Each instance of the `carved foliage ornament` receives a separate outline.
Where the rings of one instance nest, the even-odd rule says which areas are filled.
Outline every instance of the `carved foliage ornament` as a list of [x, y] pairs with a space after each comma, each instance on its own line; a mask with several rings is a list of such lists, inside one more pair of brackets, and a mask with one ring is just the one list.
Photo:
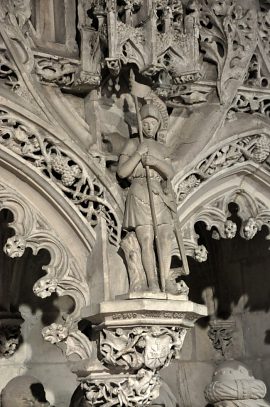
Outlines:
[[8, 87], [12, 89], [11, 90], [15, 91], [20, 85], [17, 72], [15, 67], [8, 56], [6, 51], [1, 51], [0, 54], [0, 79], [3, 84]]
[[131, 375], [127, 378], [119, 378], [114, 380], [113, 378], [96, 383], [84, 381], [81, 386], [84, 392], [86, 401], [92, 406], [128, 406], [135, 407], [145, 405], [149, 405], [152, 400], [158, 397], [159, 393], [160, 381], [158, 376], [150, 370], [142, 369], [135, 375]]
[[216, 350], [221, 352], [222, 356], [226, 356], [227, 348], [232, 344], [232, 340], [233, 334], [235, 330], [235, 321], [227, 320], [214, 320], [210, 322], [210, 327], [208, 333], [208, 335], [213, 344], [213, 346]]
[[242, 113], [255, 114], [269, 118], [270, 116], [270, 106], [269, 95], [266, 91], [257, 93], [241, 90], [240, 90], [235, 97], [229, 110], [227, 114], [227, 119], [232, 120], [236, 119], [235, 113]]
[[[36, 295], [42, 298], [46, 298], [54, 292], [61, 296], [67, 295], [73, 298], [75, 306], [73, 312], [67, 316], [63, 324], [53, 324], [49, 327], [43, 328], [43, 337], [52, 343], [57, 343], [64, 341], [66, 345], [66, 352], [67, 356], [73, 353], [79, 354], [82, 358], [91, 353], [91, 345], [88, 340], [77, 328], [77, 323], [80, 319], [80, 309], [88, 304], [89, 296], [89, 289], [87, 284], [84, 280], [72, 256], [50, 229], [43, 217], [39, 214], [34, 212], [30, 205], [16, 192], [2, 184], [0, 186], [0, 210], [4, 209], [9, 209], [13, 214], [14, 220], [10, 225], [15, 231], [15, 236], [9, 238], [4, 247], [4, 251], [11, 257], [21, 257], [26, 247], [30, 247], [35, 255], [42, 249], [48, 250], [51, 260], [49, 264], [43, 267], [47, 274], [34, 284], [33, 290]], [[19, 335], [13, 335], [13, 331], [7, 331], [0, 327], [1, 343], [1, 351], [10, 354], [15, 350], [19, 342]], [[11, 332], [7, 336], [6, 332]]]
[[93, 227], [97, 224], [99, 215], [105, 216], [107, 223], [109, 240], [114, 244], [118, 244], [120, 230], [117, 216], [111, 206], [106, 200], [103, 186], [93, 174], [90, 174], [79, 160], [54, 141], [50, 137], [40, 134], [35, 127], [25, 122], [13, 114], [0, 109], [0, 144], [9, 149], [14, 153], [19, 155], [31, 165], [35, 167], [44, 177], [55, 185], [69, 200], [86, 220]]
[[78, 65], [77, 63], [73, 63], [69, 60], [62, 58], [48, 58], [43, 57], [43, 58], [35, 58], [36, 67], [35, 65], [36, 74], [39, 80], [43, 83], [59, 85], [61, 87], [66, 87], [70, 86], [74, 83], [75, 75]]
[[245, 73], [246, 67], [256, 44], [256, 30], [253, 29], [256, 25], [256, 14], [255, 10], [245, 9], [240, 2], [232, 0], [226, 0], [222, 2], [215, 0], [202, 0], [200, 10], [200, 29], [201, 47], [205, 53], [205, 58], [216, 63], [218, 72], [218, 90], [221, 101], [225, 103], [230, 96], [230, 92], [227, 93], [228, 84], [233, 80], [241, 82]]
[[92, 344], [86, 336], [79, 330], [74, 325], [72, 318], [67, 318], [64, 324], [54, 323], [42, 329], [42, 335], [44, 339], [52, 344], [55, 344], [61, 347], [63, 343], [65, 346], [65, 353], [67, 358], [72, 355], [76, 354], [81, 360], [86, 359], [92, 356], [93, 349]]
[[61, 88], [66, 88], [73, 89], [77, 91], [88, 92], [94, 87], [98, 86], [100, 83], [100, 78], [99, 74], [94, 73], [82, 70], [79, 61], [75, 60], [58, 57], [39, 57], [37, 54], [35, 57], [35, 73], [39, 81], [43, 84], [54, 86], [58, 86]]
[[17, 23], [21, 30], [30, 18], [31, 14], [31, 0], [6, 0], [2, 6], [1, 6], [3, 10], [4, 11], [8, 13], [11, 20], [11, 22], [15, 23], [15, 19]]
[[243, 137], [235, 140], [230, 143], [219, 148], [197, 164], [191, 172], [184, 179], [176, 180], [175, 185], [177, 200], [179, 204], [203, 182], [223, 170], [242, 163], [246, 161], [252, 161], [256, 163], [263, 163], [268, 157], [270, 153], [270, 137], [265, 134], [258, 134], [256, 135]]
[[126, 331], [120, 328], [113, 332], [106, 330], [102, 330], [100, 341], [100, 350], [104, 363], [110, 366], [120, 366], [126, 369], [137, 370], [145, 367], [155, 371], [167, 366], [172, 358], [176, 356], [177, 352], [181, 350], [186, 333], [186, 329], [168, 328], [153, 326], [151, 328], [135, 327], [130, 331]]
[[[241, 189], [236, 189], [225, 196], [222, 196], [214, 199], [203, 207], [191, 218], [186, 223], [184, 231], [185, 243], [188, 248], [196, 247], [199, 238], [194, 229], [194, 225], [198, 222], [204, 222], [208, 231], [213, 229], [212, 237], [215, 239], [231, 239], [235, 237], [237, 232], [237, 226], [230, 218], [231, 214], [227, 206], [231, 203], [235, 203], [238, 207], [238, 211], [237, 216], [241, 219], [242, 223], [239, 232], [240, 236], [247, 240], [253, 239], [256, 234], [261, 230], [265, 225], [270, 233], [270, 211], [263, 202]], [[269, 233], [265, 238], [269, 240]]]
[[[102, 362], [112, 370], [108, 377], [104, 376], [101, 381], [97, 379], [91, 380], [83, 380], [81, 386], [85, 396], [85, 400], [92, 406], [105, 405], [116, 406], [128, 406], [149, 405], [152, 400], [158, 397], [160, 384], [160, 380], [158, 375], [158, 371], [169, 364], [171, 359], [177, 357], [182, 347], [187, 330], [184, 328], [169, 328], [157, 326], [150, 327], [136, 327], [129, 329], [123, 328], [119, 328], [112, 330], [103, 329], [100, 334], [99, 352]], [[114, 372], [123, 372], [118, 375]], [[123, 371], [127, 371], [126, 375]]]
[[260, 9], [262, 10], [258, 12], [258, 20], [259, 34], [261, 39], [263, 43], [264, 49], [269, 58], [270, 56], [270, 44], [269, 37], [270, 17], [270, 10], [264, 9], [266, 10]]

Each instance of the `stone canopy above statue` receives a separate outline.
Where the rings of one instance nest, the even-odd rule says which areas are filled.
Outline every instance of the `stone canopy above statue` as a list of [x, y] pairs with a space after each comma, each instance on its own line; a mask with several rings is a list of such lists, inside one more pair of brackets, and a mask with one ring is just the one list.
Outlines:
[[[173, 406], [205, 406], [203, 390], [220, 358], [251, 359], [267, 385], [269, 350], [269, 302], [267, 264], [267, 241], [270, 229], [270, 102], [270, 44], [269, 40], [270, 2], [266, 0], [4, 0], [0, 2], [0, 213], [1, 271], [0, 280], [0, 366], [10, 370], [10, 375], [1, 377], [3, 388], [12, 377], [27, 371], [35, 376], [37, 369], [52, 404], [68, 405], [78, 379], [84, 406], [112, 406], [133, 407], [151, 405], [163, 384], [160, 377], [166, 377], [177, 398], [167, 397]], [[250, 396], [254, 380], [243, 366], [223, 365], [223, 370], [218, 368], [207, 395], [210, 402], [221, 406], [240, 405], [247, 400], [239, 390]], [[24, 398], [34, 406], [48, 405], [45, 395], [36, 398], [20, 386], [42, 385], [24, 376], [6, 387], [1, 401], [9, 407], [11, 394], [13, 407]], [[264, 386], [254, 381], [259, 390], [257, 405], [264, 405]], [[230, 380], [234, 382], [232, 400], [223, 399], [227, 394]], [[209, 318], [195, 325], [196, 321], [209, 313]], [[221, 398], [215, 393], [221, 384]], [[156, 405], [167, 405], [163, 398]], [[53, 373], [49, 378], [48, 365]]]

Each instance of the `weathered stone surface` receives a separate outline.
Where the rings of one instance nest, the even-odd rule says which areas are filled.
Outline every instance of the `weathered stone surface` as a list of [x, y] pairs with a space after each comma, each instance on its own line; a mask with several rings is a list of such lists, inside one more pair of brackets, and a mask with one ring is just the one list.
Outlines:
[[154, 403], [159, 387], [158, 371], [168, 365], [162, 374], [176, 397], [157, 401], [185, 407], [200, 407], [206, 404], [202, 390], [210, 382], [215, 365], [227, 359], [248, 361], [254, 368], [254, 374], [269, 386], [269, 287], [270, 163], [269, 96], [270, 89], [269, 36], [269, 2], [265, 0], [144, 0], [35, 0], [7, 0], [0, 3], [0, 364], [1, 368], [0, 391], [13, 377], [29, 373], [44, 383], [49, 402], [57, 407], [66, 407], [76, 386], [75, 374], [80, 380], [84, 404], [141, 405]]

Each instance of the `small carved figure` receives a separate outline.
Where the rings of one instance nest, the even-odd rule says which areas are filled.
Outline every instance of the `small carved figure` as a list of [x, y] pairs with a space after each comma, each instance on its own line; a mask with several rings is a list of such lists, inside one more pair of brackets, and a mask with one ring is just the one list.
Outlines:
[[[154, 239], [153, 216], [151, 209], [151, 205], [149, 191], [149, 186], [151, 189], [156, 218], [156, 222], [160, 241], [161, 254], [165, 279], [166, 291], [175, 291], [175, 286], [172, 282], [169, 275], [171, 260], [171, 248], [172, 240], [174, 235], [172, 211], [175, 211], [175, 204], [172, 197], [165, 184], [173, 178], [173, 170], [171, 161], [169, 157], [168, 151], [165, 145], [157, 141], [156, 137], [161, 124], [161, 117], [158, 109], [153, 103], [149, 103], [142, 106], [140, 113], [144, 138], [142, 143], [136, 138], [130, 139], [126, 144], [120, 156], [118, 168], [118, 173], [119, 177], [128, 179], [131, 183], [126, 201], [123, 228], [127, 231], [135, 231], [141, 250], [142, 262], [147, 277], [149, 289], [153, 291], [160, 291], [156, 267], [156, 263], [154, 247]], [[146, 167], [149, 168], [150, 179], [147, 181]]]
[[45, 391], [43, 386], [41, 382], [35, 378], [31, 376], [18, 376], [11, 380], [2, 391], [1, 396], [1, 407], [23, 407], [27, 406], [36, 407], [49, 407], [50, 403], [46, 399]]
[[179, 31], [183, 31], [183, 17], [184, 13], [182, 3], [176, 0], [174, 0], [171, 6], [173, 17], [173, 28]]
[[191, 0], [188, 2], [187, 9], [188, 13], [185, 18], [185, 21], [184, 19], [186, 33], [190, 34], [194, 33], [196, 38], [200, 37], [199, 36], [199, 16], [198, 5], [196, 0]]

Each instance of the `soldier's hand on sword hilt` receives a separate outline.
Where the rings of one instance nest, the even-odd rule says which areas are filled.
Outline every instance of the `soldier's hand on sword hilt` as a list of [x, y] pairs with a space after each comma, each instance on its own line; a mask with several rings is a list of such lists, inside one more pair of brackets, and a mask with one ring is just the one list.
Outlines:
[[144, 143], [140, 143], [137, 149], [137, 153], [141, 155], [142, 156], [148, 153], [148, 146], [147, 144], [143, 142]]
[[155, 157], [151, 155], [145, 154], [147, 155], [143, 155], [141, 160], [144, 167], [146, 166], [150, 166], [151, 167], [155, 166], [157, 161]]

